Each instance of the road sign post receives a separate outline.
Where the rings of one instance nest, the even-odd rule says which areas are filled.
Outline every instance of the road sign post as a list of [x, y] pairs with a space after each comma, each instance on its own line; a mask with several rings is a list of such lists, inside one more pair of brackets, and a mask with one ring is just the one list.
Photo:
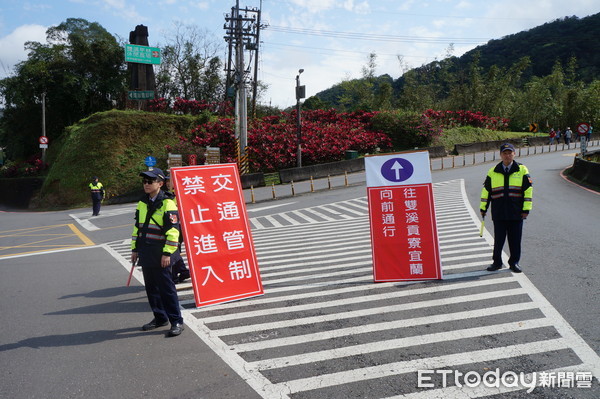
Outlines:
[[365, 161], [373, 262], [374, 282], [381, 282], [442, 279], [442, 273], [437, 232], [431, 176], [429, 166], [429, 155], [427, 151], [378, 156], [366, 157]]
[[590, 129], [590, 125], [589, 124], [584, 122], [577, 125], [576, 131], [579, 136], [580, 142], [581, 156], [584, 156], [587, 151], [587, 134]]
[[46, 158], [46, 150], [48, 147], [48, 145], [49, 141], [47, 136], [43, 135], [41, 136], [40, 136], [38, 140], [39, 142], [39, 146], [42, 150], [42, 162], [44, 162], [45, 164]]

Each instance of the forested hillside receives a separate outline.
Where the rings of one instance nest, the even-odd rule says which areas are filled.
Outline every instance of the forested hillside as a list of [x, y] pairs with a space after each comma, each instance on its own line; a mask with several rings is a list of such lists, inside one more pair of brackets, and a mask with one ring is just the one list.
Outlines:
[[588, 83], [600, 76], [600, 13], [585, 18], [567, 17], [515, 34], [507, 36], [501, 39], [489, 41], [486, 45], [478, 47], [459, 58], [459, 65], [465, 67], [472, 61], [476, 53], [480, 53], [480, 64], [486, 71], [493, 65], [500, 67], [508, 67], [517, 60], [526, 56], [530, 57], [532, 62], [530, 72], [534, 76], [544, 76], [551, 73], [554, 62], [559, 61], [565, 66], [571, 57], [576, 57], [577, 65], [576, 71], [581, 80]]
[[[502, 109], [482, 109], [486, 106], [473, 101], [466, 101], [465, 97], [474, 97], [477, 90], [478, 80], [497, 83], [511, 89], [523, 90], [536, 79], [552, 76], [559, 86], [576, 86], [589, 85], [600, 77], [600, 13], [585, 18], [567, 17], [515, 34], [491, 41], [470, 51], [459, 57], [451, 57], [415, 68], [396, 79], [386, 74], [378, 77], [365, 75], [360, 79], [342, 82], [317, 94], [306, 101], [307, 108], [333, 107], [346, 111], [365, 107], [375, 111], [386, 107], [419, 110], [431, 107], [455, 109], [462, 108], [498, 114]], [[507, 113], [500, 112], [501, 116], [510, 117]], [[563, 79], [557, 83], [556, 78]], [[368, 65], [364, 70], [369, 71]]]

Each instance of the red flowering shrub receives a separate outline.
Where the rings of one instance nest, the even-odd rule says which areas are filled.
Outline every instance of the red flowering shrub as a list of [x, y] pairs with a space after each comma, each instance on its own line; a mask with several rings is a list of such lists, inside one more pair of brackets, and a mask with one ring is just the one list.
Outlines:
[[171, 113], [197, 115], [206, 110], [212, 113], [220, 115], [233, 115], [234, 109], [230, 101], [215, 103], [211, 103], [201, 100], [188, 100], [177, 97], [173, 103], [173, 106], [170, 105], [171, 101], [161, 97], [161, 98], [150, 100], [148, 102], [148, 111], [153, 112]]
[[204, 101], [192, 100], [188, 100], [177, 97], [173, 105], [173, 110], [175, 113], [196, 115], [205, 110], [209, 110], [214, 111], [214, 105]]
[[169, 108], [169, 100], [166, 99], [162, 97], [161, 98], [149, 100], [148, 103], [148, 110], [154, 112], [168, 112]]
[[220, 147], [221, 162], [237, 162], [237, 155], [235, 139], [235, 122], [233, 118], [221, 118], [213, 122], [208, 122], [198, 126], [191, 131], [191, 137], [190, 141], [192, 145], [202, 147]]
[[8, 163], [1, 168], [0, 169], [0, 177], [15, 177], [38, 176], [42, 175], [48, 168], [48, 164], [43, 162], [40, 158], [40, 154], [37, 154], [22, 162]]
[[478, 127], [493, 130], [504, 130], [508, 128], [510, 120], [505, 118], [487, 116], [480, 112], [464, 111], [465, 110], [453, 111], [437, 111], [429, 109], [424, 112], [424, 115], [441, 124], [445, 128], [450, 128], [464, 126]]
[[[302, 112], [302, 156], [303, 164], [307, 165], [337, 161], [344, 158], [346, 150], [354, 150], [361, 153], [374, 152], [376, 147], [388, 151], [391, 147], [391, 142], [385, 134], [371, 130], [369, 122], [374, 114], [361, 112], [339, 114], [335, 111], [314, 110]], [[248, 158], [251, 171], [274, 171], [295, 166], [297, 162], [297, 131], [296, 112], [291, 112], [249, 121], [248, 132]], [[217, 121], [203, 124], [194, 129], [191, 133], [190, 143], [199, 146], [220, 146], [222, 162], [236, 162], [237, 156], [234, 129], [235, 131], [234, 118], [222, 118]]]

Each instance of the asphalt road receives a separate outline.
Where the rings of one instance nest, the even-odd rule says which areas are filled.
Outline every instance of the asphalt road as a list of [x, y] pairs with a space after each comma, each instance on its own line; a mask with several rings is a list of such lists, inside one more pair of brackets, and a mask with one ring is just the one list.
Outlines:
[[[244, 398], [261, 397], [222, 360], [227, 354], [217, 353], [189, 329], [178, 338], [164, 338], [164, 331], [142, 332], [138, 328], [151, 318], [143, 288], [137, 281], [130, 287], [123, 287], [127, 277], [127, 267], [115, 257], [108, 256], [106, 248], [98, 245], [127, 239], [130, 233], [131, 206], [105, 206], [100, 214], [110, 215], [93, 221], [98, 230], [85, 230], [72, 215], [84, 214], [87, 210], [38, 213], [0, 212], [0, 267], [4, 272], [0, 285], [3, 295], [0, 308], [6, 317], [0, 341], [0, 362], [5, 365], [0, 381], [0, 397], [14, 398], [97, 397], [113, 398], [162, 397], [185, 398]], [[597, 305], [600, 298], [597, 255], [600, 212], [600, 195], [576, 186], [560, 177], [560, 171], [572, 164], [573, 151], [520, 157], [530, 170], [534, 181], [534, 209], [526, 223], [524, 235], [524, 254], [521, 264], [527, 276], [551, 304], [596, 353], [600, 355], [600, 332], [597, 327], [600, 311]], [[275, 202], [270, 187], [255, 191], [258, 202], [248, 204], [249, 216], [254, 217], [365, 196], [364, 173], [348, 176], [348, 186], [338, 177], [313, 183], [317, 192], [311, 194], [306, 184], [297, 186], [296, 197], [279, 193]], [[468, 198], [473, 208], [477, 209], [481, 184], [486, 171], [493, 163], [433, 172], [434, 183], [463, 178]]]
[[[260, 397], [209, 348], [190, 331], [186, 331], [178, 338], [166, 338], [163, 331], [141, 332], [140, 326], [152, 319], [143, 286], [135, 280], [130, 287], [126, 287], [127, 269], [98, 244], [111, 240], [128, 238], [130, 217], [105, 219], [111, 225], [102, 230], [89, 232], [78, 226], [79, 235], [64, 225], [74, 223], [69, 211], [40, 213], [0, 213], [2, 236], [1, 242], [4, 257], [0, 259], [2, 299], [0, 309], [5, 318], [0, 339], [0, 361], [3, 370], [0, 376], [0, 398], [256, 398]], [[81, 238], [81, 230], [94, 243], [88, 247]], [[63, 251], [36, 255], [32, 254], [47, 249]], [[13, 254], [6, 257], [7, 251]]]

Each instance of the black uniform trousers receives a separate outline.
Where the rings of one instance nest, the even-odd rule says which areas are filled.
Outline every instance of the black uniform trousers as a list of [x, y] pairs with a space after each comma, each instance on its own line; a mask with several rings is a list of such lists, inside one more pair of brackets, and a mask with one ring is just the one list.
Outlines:
[[147, 297], [154, 316], [158, 323], [168, 321], [172, 324], [179, 323], [183, 324], [183, 320], [179, 306], [176, 288], [171, 275], [172, 271], [171, 266], [165, 268], [161, 267], [150, 267], [142, 266], [142, 269]]
[[99, 214], [101, 206], [102, 198], [96, 199], [98, 198], [92, 198], [93, 206], [93, 216], [97, 216]]
[[523, 220], [493, 220], [494, 226], [494, 239], [493, 264], [499, 266], [503, 264], [502, 259], [502, 252], [506, 238], [508, 237], [508, 242], [510, 254], [508, 264], [511, 266], [518, 264], [521, 256], [521, 242], [522, 236]]

